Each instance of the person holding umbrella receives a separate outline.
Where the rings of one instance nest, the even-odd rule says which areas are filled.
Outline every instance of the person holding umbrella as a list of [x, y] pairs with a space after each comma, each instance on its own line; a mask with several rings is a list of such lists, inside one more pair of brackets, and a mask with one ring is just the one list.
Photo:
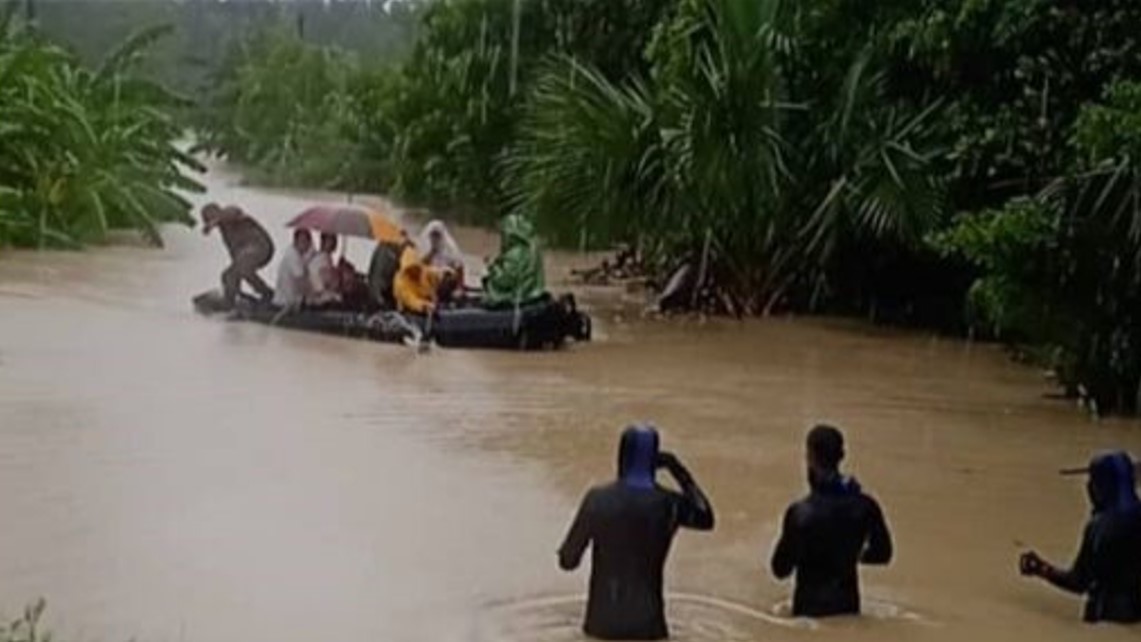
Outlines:
[[1095, 456], [1086, 468], [1066, 470], [1063, 474], [1088, 474], [1087, 491], [1093, 513], [1086, 525], [1076, 560], [1068, 569], [1056, 567], [1042, 559], [1036, 551], [1027, 551], [1020, 556], [1019, 565], [1021, 575], [1040, 578], [1065, 591], [1087, 595], [1083, 619], [1087, 622], [1141, 623], [1141, 505], [1135, 489], [1135, 464], [1127, 453], [1116, 451]]
[[366, 283], [364, 277], [358, 277], [355, 269], [343, 257], [335, 269], [338, 275], [341, 298], [344, 304], [353, 309], [364, 308], [374, 305], [383, 306], [390, 303], [394, 277], [401, 264], [400, 252], [412, 243], [407, 234], [390, 216], [372, 208], [350, 203], [313, 204], [288, 222], [289, 227], [316, 231], [328, 235], [364, 238], [378, 243], [369, 264]]
[[232, 205], [224, 208], [213, 202], [202, 207], [203, 234], [208, 235], [214, 228], [218, 228], [231, 259], [231, 263], [221, 274], [225, 302], [232, 308], [237, 298], [243, 281], [249, 284], [264, 302], [269, 302], [275, 293], [258, 274], [258, 270], [269, 264], [274, 254], [274, 245], [267, 231], [255, 220], [238, 207]]

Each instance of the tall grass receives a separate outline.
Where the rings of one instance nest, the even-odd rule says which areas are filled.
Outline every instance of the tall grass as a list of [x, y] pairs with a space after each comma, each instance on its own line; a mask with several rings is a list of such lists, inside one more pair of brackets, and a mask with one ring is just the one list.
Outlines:
[[40, 622], [46, 607], [46, 603], [42, 598], [27, 606], [19, 616], [8, 623], [0, 624], [0, 642], [50, 642], [53, 637], [42, 629]]

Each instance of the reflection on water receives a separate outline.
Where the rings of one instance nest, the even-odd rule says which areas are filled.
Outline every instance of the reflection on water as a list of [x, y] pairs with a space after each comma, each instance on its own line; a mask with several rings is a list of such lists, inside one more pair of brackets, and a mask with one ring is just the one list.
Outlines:
[[[710, 596], [672, 592], [667, 597], [667, 618], [670, 624], [671, 639], [683, 642], [749, 641], [760, 635], [771, 636], [773, 631], [788, 630], [813, 631], [819, 626], [815, 622], [774, 616], [746, 605]], [[581, 626], [585, 600], [580, 594], [529, 599], [491, 605], [481, 615], [473, 642], [514, 641], [553, 642], [582, 639]]]
[[[863, 600], [861, 606], [861, 613], [862, 617], [875, 620], [894, 621], [903, 621], [919, 623], [927, 625], [935, 625], [931, 621], [917, 613], [908, 610], [899, 605], [881, 601], [871, 600]], [[791, 599], [784, 599], [776, 603], [771, 610], [773, 616], [779, 618], [792, 618], [792, 604]]]
[[[716, 533], [679, 533], [667, 575], [672, 629], [681, 640], [841, 640], [1071, 640], [1087, 635], [1076, 600], [1015, 576], [1015, 557], [1022, 542], [1061, 562], [1072, 555], [1086, 510], [1082, 485], [1052, 472], [1109, 445], [1141, 451], [1141, 434], [1132, 422], [1091, 423], [1067, 405], [1044, 400], [1038, 373], [1011, 364], [993, 348], [827, 320], [644, 321], [623, 293], [594, 288], [578, 293], [595, 314], [598, 342], [559, 353], [428, 352], [198, 318], [190, 312], [189, 297], [216, 284], [225, 256], [219, 239], [171, 228], [166, 251], [119, 247], [78, 253], [7, 253], [0, 257], [0, 551], [0, 611], [11, 614], [38, 594], [49, 598], [49, 623], [67, 639], [309, 642], [313, 640], [577, 640], [582, 597], [513, 601], [518, 596], [581, 596], [587, 575], [557, 572], [554, 550], [585, 487], [613, 475], [614, 445], [623, 423], [647, 418], [659, 423], [665, 446], [679, 453], [710, 494], [719, 516]], [[792, 589], [767, 574], [767, 557], [786, 504], [804, 492], [801, 441], [808, 424], [831, 419], [848, 430], [851, 469], [883, 504], [899, 545], [895, 564], [863, 574], [869, 616], [805, 624], [771, 611]], [[283, 223], [306, 203], [302, 194], [250, 191], [215, 175], [209, 198], [240, 203], [267, 222], [281, 248], [288, 239]], [[474, 258], [494, 251], [493, 235], [461, 229], [458, 239]], [[557, 284], [577, 257], [551, 254], [551, 281]], [[1135, 639], [1135, 630], [1099, 627], [1099, 640]], [[353, 242], [349, 258], [365, 265], [368, 246]]]

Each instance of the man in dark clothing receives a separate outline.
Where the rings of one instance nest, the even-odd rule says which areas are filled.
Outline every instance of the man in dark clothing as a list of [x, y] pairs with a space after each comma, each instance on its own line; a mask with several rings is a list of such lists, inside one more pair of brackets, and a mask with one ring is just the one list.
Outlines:
[[254, 289], [263, 301], [268, 302], [273, 298], [273, 291], [256, 272], [269, 263], [274, 255], [274, 245], [267, 231], [251, 217], [236, 206], [223, 207], [211, 202], [202, 209], [202, 218], [204, 223], [203, 234], [208, 235], [213, 228], [218, 227], [231, 258], [231, 263], [221, 275], [225, 301], [232, 307], [240, 292], [241, 282], [245, 281]]
[[[659, 451], [658, 432], [650, 426], [632, 426], [622, 433], [618, 459], [618, 479], [612, 483], [591, 489], [584, 498], [559, 553], [559, 566], [566, 571], [576, 569], [588, 544], [592, 546], [592, 567], [584, 630], [588, 636], [601, 639], [656, 640], [668, 637], [662, 593], [663, 568], [677, 527], [711, 530], [715, 523], [710, 504], [687, 470], [673, 454]], [[667, 468], [681, 489], [681, 494], [657, 486], [654, 473], [657, 467]]]
[[844, 456], [843, 436], [835, 427], [821, 425], [813, 428], [807, 437], [807, 458], [810, 492], [807, 497], [791, 505], [785, 513], [782, 532], [771, 561], [772, 571], [781, 580], [796, 572], [796, 584], [793, 601], [793, 615], [815, 617], [860, 613], [857, 565], [861, 563], [882, 565], [890, 562], [893, 552], [891, 536], [878, 503], [863, 492], [855, 480], [840, 474], [839, 465]]
[[1070, 569], [1059, 569], [1046, 562], [1034, 551], [1024, 553], [1020, 560], [1020, 569], [1023, 575], [1041, 578], [1066, 591], [1088, 595], [1083, 617], [1086, 622], [1106, 621], [1124, 623], [1141, 622], [1141, 504], [1136, 493], [1134, 463], [1125, 452], [1115, 452], [1094, 457], [1088, 468], [1089, 478], [1087, 490], [1094, 511], [1086, 526], [1077, 557]]

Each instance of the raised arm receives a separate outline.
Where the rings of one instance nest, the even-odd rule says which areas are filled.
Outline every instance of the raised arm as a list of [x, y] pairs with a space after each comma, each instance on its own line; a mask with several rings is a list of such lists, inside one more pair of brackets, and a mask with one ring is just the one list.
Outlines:
[[659, 466], [666, 468], [675, 479], [681, 491], [677, 517], [679, 526], [701, 530], [712, 530], [716, 522], [711, 504], [690, 473], [675, 455], [668, 452], [660, 452], [658, 462]]
[[869, 497], [869, 533], [867, 545], [861, 556], [861, 563], [871, 565], [884, 565], [889, 563], [893, 556], [893, 545], [892, 538], [881, 508], [875, 500]]

